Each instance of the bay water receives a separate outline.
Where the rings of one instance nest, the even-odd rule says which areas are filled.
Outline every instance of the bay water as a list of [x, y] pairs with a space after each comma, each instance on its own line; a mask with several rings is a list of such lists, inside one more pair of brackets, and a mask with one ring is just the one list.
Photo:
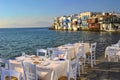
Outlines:
[[12, 59], [18, 56], [19, 56], [24, 52], [29, 55], [36, 54], [36, 50], [42, 48], [46, 49], [49, 48], [55, 47], [69, 43], [73, 43], [81, 41], [85, 42], [94, 43], [92, 42], [97, 42], [97, 56], [103, 55], [106, 47], [113, 44], [117, 43], [120, 38], [120, 32], [100, 32], [82, 31], [75, 31], [77, 32], [69, 31], [60, 31], [50, 30], [47, 28], [10, 28], [6, 29], [0, 29], [0, 56], [3, 58], [8, 59]]

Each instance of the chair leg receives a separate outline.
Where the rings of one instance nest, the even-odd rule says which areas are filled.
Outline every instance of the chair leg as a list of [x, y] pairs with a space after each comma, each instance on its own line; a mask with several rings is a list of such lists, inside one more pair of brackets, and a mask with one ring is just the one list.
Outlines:
[[117, 56], [117, 63], [119, 60], [119, 56]]
[[91, 56], [91, 68], [93, 68], [93, 64], [92, 55]]
[[70, 75], [68, 71], [67, 76], [67, 80], [70, 80]]
[[52, 71], [51, 78], [50, 80], [53, 80], [54, 71]]
[[108, 55], [108, 59], [109, 63], [111, 60], [110, 59], [110, 55]]
[[82, 67], [82, 73], [84, 73], [85, 63], [86, 59], [84, 57]]
[[88, 63], [91, 63], [91, 56], [88, 56]]
[[116, 54], [114, 57], [114, 62], [118, 62], [118, 56]]
[[91, 68], [93, 68], [93, 60], [91, 60]]
[[74, 80], [76, 80], [77, 77], [75, 76]]
[[85, 64], [86, 58], [84, 58], [84, 66], [85, 68]]
[[78, 74], [80, 78], [80, 63], [78, 66]]
[[82, 63], [82, 73], [84, 73], [84, 63]]
[[96, 65], [96, 58], [94, 53], [94, 65]]

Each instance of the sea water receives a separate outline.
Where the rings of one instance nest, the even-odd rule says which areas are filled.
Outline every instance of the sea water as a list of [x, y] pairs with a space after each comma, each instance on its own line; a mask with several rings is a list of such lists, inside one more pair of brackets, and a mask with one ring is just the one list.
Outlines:
[[36, 50], [42, 48], [46, 49], [47, 48], [53, 48], [64, 44], [71, 43], [80, 42], [78, 41], [88, 42], [90, 43], [97, 42], [97, 52], [98, 56], [101, 55], [103, 55], [106, 47], [112, 44], [114, 44], [118, 42], [119, 39], [120, 41], [120, 32], [100, 32], [82, 31], [75, 31], [77, 32], [69, 31], [60, 31], [50, 30], [47, 28], [12, 28], [10, 29], [0, 29], [0, 56], [3, 58], [8, 59], [12, 59], [16, 57], [16, 56], [20, 56], [24, 51], [26, 54], [30, 54], [30, 55], [34, 54], [34, 55], [36, 54]]

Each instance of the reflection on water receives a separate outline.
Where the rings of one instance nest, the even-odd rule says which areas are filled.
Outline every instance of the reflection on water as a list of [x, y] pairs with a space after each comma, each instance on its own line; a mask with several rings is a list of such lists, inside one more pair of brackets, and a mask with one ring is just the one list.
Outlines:
[[62, 45], [68, 43], [73, 43], [81, 41], [93, 43], [91, 42], [97, 42], [97, 54], [99, 54], [99, 55], [104, 52], [105, 47], [114, 43], [117, 43], [118, 40], [120, 40], [120, 33], [118, 32], [97, 32], [81, 31], [76, 32], [68, 31], [56, 31], [45, 29], [39, 29], [35, 28], [29, 29], [25, 28], [27, 29], [0, 29], [0, 54], [1, 54], [3, 58], [15, 58], [13, 57], [21, 55], [21, 52], [24, 52], [28, 54], [35, 54], [37, 48], [45, 48], [56, 47], [60, 45]]

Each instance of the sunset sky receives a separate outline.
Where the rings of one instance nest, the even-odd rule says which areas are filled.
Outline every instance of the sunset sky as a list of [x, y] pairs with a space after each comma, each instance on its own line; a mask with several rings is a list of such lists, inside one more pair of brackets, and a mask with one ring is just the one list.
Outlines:
[[7, 28], [28, 27], [46, 27], [51, 26], [53, 18], [57, 16], [68, 15], [75, 14], [79, 14], [80, 12], [91, 11], [96, 12], [111, 11], [120, 12], [120, 0], [0, 0], [0, 28]]

